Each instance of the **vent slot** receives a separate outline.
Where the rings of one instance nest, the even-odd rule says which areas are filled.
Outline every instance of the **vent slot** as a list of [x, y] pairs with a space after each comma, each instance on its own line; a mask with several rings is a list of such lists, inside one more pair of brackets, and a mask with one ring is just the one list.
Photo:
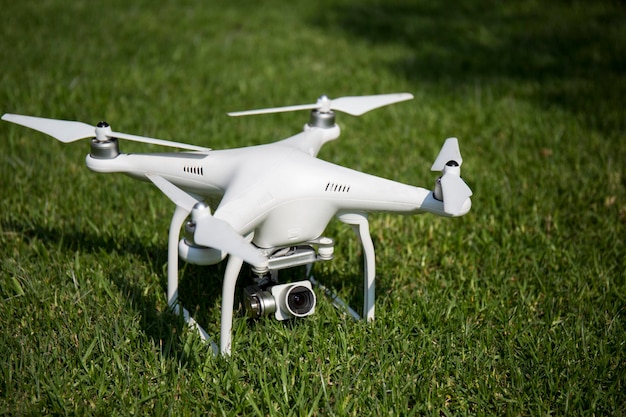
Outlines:
[[324, 192], [346, 193], [350, 191], [350, 185], [329, 181], [326, 185]]
[[203, 176], [203, 167], [199, 166], [184, 166], [183, 169], [184, 172], [197, 175]]

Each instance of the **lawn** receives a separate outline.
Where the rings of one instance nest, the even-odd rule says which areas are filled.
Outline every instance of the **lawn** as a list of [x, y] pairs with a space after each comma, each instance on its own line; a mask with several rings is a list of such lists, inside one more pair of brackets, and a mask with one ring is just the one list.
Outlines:
[[[308, 119], [306, 112], [235, 118], [225, 115], [229, 111], [313, 102], [321, 93], [335, 97], [408, 91], [416, 98], [357, 117], [338, 115], [343, 137], [321, 149], [320, 158], [377, 175], [429, 188], [437, 176], [429, 168], [446, 137], [458, 136], [463, 156], [463, 176], [474, 192], [472, 212], [459, 219], [371, 214], [370, 222], [377, 253], [377, 317], [374, 323], [355, 322], [318, 291], [318, 308], [314, 316], [293, 322], [248, 321], [240, 310], [235, 314], [232, 357], [218, 357], [168, 309], [166, 300], [167, 230], [174, 205], [154, 187], [120, 175], [93, 174], [84, 165], [88, 142], [62, 144], [38, 132], [0, 122], [0, 414], [194, 415], [203, 414], [246, 415], [626, 415], [626, 109], [626, 6], [612, 1], [443, 2], [398, 0], [258, 2], [197, 1], [15, 2], [0, 0], [0, 111], [96, 123], [105, 118], [115, 130], [221, 149], [266, 143], [296, 134]], [[314, 266], [315, 276], [357, 307], [362, 301], [361, 250], [350, 228], [334, 220], [324, 234], [337, 240], [335, 260]], [[210, 334], [218, 335], [223, 265], [204, 267], [181, 264], [180, 299]], [[160, 152], [162, 147], [123, 142], [124, 152]]]

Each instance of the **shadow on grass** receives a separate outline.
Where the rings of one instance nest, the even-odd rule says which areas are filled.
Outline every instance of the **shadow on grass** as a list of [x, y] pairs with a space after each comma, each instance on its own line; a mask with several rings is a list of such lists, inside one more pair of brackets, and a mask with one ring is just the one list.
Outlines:
[[[167, 242], [160, 244], [147, 244], [137, 236], [130, 234], [123, 236], [86, 231], [73, 228], [62, 228], [35, 223], [4, 222], [0, 225], [2, 231], [20, 236], [29, 244], [35, 241], [45, 242], [45, 246], [59, 252], [63, 258], [79, 251], [82, 255], [91, 255], [97, 264], [101, 259], [105, 272], [103, 278], [116, 286], [128, 308], [137, 312], [140, 318], [140, 326], [145, 334], [164, 355], [190, 365], [197, 364], [197, 355], [186, 346], [187, 341], [184, 336], [185, 322], [165, 306], [165, 294], [167, 290]], [[210, 329], [219, 330], [220, 304], [226, 261], [210, 267], [186, 264], [181, 261], [179, 272], [179, 296], [183, 306], [188, 309], [196, 321], [219, 343], [219, 334], [213, 334]], [[363, 299], [362, 274], [349, 276], [325, 273], [322, 268], [314, 269], [313, 273], [316, 279], [332, 290], [336, 289], [355, 310], [361, 314]], [[280, 283], [306, 279], [305, 267], [298, 267], [280, 271]], [[144, 272], [129, 273], [129, 269], [133, 268], [133, 258], [139, 259], [139, 263], [148, 266], [148, 270], [160, 278], [156, 289], [151, 285]], [[243, 287], [252, 283], [250, 269], [245, 265], [238, 280], [236, 300], [240, 300]], [[258, 331], [259, 324], [257, 320], [251, 320], [248, 324], [250, 331]], [[243, 315], [242, 305], [236, 305], [236, 314]], [[282, 323], [291, 328], [297, 324], [289, 320]], [[355, 262], [364, 262], [360, 256]], [[88, 270], [87, 261], [82, 261]], [[162, 296], [155, 292], [162, 291]], [[378, 289], [384, 293], [386, 289]]]
[[393, 44], [405, 47], [407, 51], [398, 61], [383, 63], [394, 73], [402, 74], [421, 89], [437, 83], [454, 88], [479, 83], [491, 84], [502, 83], [505, 88], [514, 88], [510, 93], [545, 107], [557, 106], [578, 116], [593, 127], [605, 131], [618, 131], [624, 127], [623, 112], [619, 111], [626, 88], [626, 33], [623, 22], [626, 17], [626, 7], [621, 3], [583, 1], [527, 2], [497, 2], [490, 0], [480, 0], [469, 2], [436, 2], [421, 0], [397, 0], [386, 2], [368, 0], [326, 6], [311, 19], [313, 24], [349, 37], [379, 45]]
[[[36, 240], [44, 242], [46, 246], [70, 254], [76, 252], [92, 255], [97, 259], [101, 257], [106, 264], [104, 277], [118, 288], [127, 305], [139, 313], [142, 330], [165, 355], [186, 362], [191, 359], [186, 357], [182, 335], [185, 325], [182, 319], [167, 308], [165, 304], [165, 295], [161, 297], [153, 291], [145, 291], [149, 284], [145, 280], [138, 280], [136, 276], [129, 278], [129, 271], [133, 262], [129, 258], [138, 258], [148, 266], [148, 270], [159, 276], [158, 289], [165, 294], [167, 289], [166, 265], [167, 261], [167, 241], [160, 245], [147, 244], [135, 236], [130, 235], [124, 236], [106, 235], [74, 229], [62, 229], [47, 225], [11, 222], [3, 223], [0, 228], [6, 232], [18, 234], [28, 242]], [[220, 265], [209, 268], [183, 264], [179, 270], [179, 284], [180, 298], [189, 310], [202, 313], [213, 307], [221, 293], [221, 279], [224, 267]], [[207, 314], [199, 314], [193, 318], [206, 327]]]

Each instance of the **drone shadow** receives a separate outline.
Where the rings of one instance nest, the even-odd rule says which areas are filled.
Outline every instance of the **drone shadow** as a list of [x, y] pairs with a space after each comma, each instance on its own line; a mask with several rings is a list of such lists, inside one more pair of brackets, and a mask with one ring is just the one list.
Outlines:
[[[127, 268], [114, 261], [118, 254], [125, 257], [136, 258], [159, 277], [158, 289], [166, 294], [167, 289], [167, 257], [166, 242], [155, 244], [147, 244], [137, 236], [130, 234], [120, 237], [109, 234], [102, 234], [70, 227], [62, 228], [45, 224], [12, 222], [4, 223], [0, 226], [4, 231], [17, 234], [27, 240], [37, 240], [45, 242], [47, 246], [69, 253], [79, 252], [99, 256], [109, 260], [104, 278], [113, 283], [128, 302], [129, 307], [139, 313], [142, 328], [145, 334], [164, 355], [184, 362], [195, 361], [194, 357], [186, 352], [183, 335], [186, 325], [181, 317], [177, 315], [164, 305], [163, 297], [153, 291], [146, 291], [146, 286], [151, 284], [142, 279], [127, 279]], [[210, 329], [219, 329], [219, 316], [214, 313], [219, 312], [222, 284], [226, 262], [208, 267], [181, 263], [179, 270], [179, 299], [199, 324], [211, 333]], [[363, 304], [362, 275], [341, 276], [314, 269], [314, 277], [329, 289], [338, 289], [353, 308]], [[281, 271], [280, 282], [287, 282], [305, 279], [305, 269], [299, 267]], [[236, 300], [240, 300], [241, 289], [252, 282], [249, 267], [243, 266], [238, 282]], [[236, 305], [239, 315], [244, 313], [241, 305]], [[286, 321], [284, 326], [293, 326], [292, 321]], [[354, 308], [360, 314], [363, 308]], [[252, 321], [248, 324], [252, 327], [256, 324]]]
[[[166, 294], [167, 289], [167, 276], [166, 272], [167, 256], [167, 241], [162, 244], [147, 244], [131, 234], [124, 236], [106, 235], [70, 227], [62, 228], [41, 224], [10, 222], [1, 225], [2, 230], [16, 234], [27, 240], [37, 240], [46, 242], [46, 246], [69, 253], [78, 252], [99, 256], [108, 261], [104, 278], [114, 284], [132, 309], [139, 313], [142, 328], [147, 337], [167, 356], [172, 356], [179, 360], [188, 361], [183, 346], [184, 341], [181, 336], [186, 325], [181, 318], [164, 305], [163, 298], [153, 291], [146, 291], [147, 282], [127, 277], [127, 267], [121, 266], [113, 260], [120, 254], [125, 257], [137, 258], [159, 277], [158, 289]], [[179, 270], [179, 297], [187, 308], [198, 311], [205, 311], [216, 303], [221, 294], [221, 283], [224, 267], [220, 265], [209, 268], [183, 264]], [[201, 319], [194, 317], [202, 325]], [[205, 316], [198, 313], [199, 318]]]

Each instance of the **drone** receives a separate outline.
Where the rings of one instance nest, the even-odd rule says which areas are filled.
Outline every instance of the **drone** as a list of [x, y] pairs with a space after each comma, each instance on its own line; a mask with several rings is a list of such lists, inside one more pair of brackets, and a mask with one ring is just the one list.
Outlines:
[[[332, 296], [333, 304], [345, 308], [356, 319], [373, 320], [375, 315], [375, 249], [369, 232], [368, 212], [416, 214], [428, 212], [439, 216], [456, 217], [470, 212], [472, 191], [460, 176], [462, 160], [457, 138], [447, 138], [430, 170], [442, 172], [430, 190], [371, 175], [316, 158], [322, 146], [340, 137], [340, 128], [335, 122], [335, 112], [358, 116], [377, 108], [412, 99], [410, 92], [363, 96], [350, 96], [332, 99], [322, 95], [315, 103], [228, 113], [231, 117], [304, 110], [310, 110], [310, 119], [299, 134], [272, 143], [234, 149], [216, 150], [194, 145], [116, 132], [105, 122], [92, 125], [80, 122], [5, 113], [1, 119], [45, 133], [64, 143], [90, 138], [90, 151], [85, 160], [88, 169], [100, 173], [121, 173], [153, 184], [175, 204], [168, 237], [167, 304], [210, 344], [215, 354], [231, 354], [233, 314], [237, 280], [244, 263], [249, 264], [254, 283], [243, 290], [243, 303], [250, 317], [274, 316], [278, 321], [312, 315], [317, 304], [313, 284]], [[332, 260], [335, 240], [322, 235], [333, 217], [352, 227], [361, 243], [364, 260], [364, 304], [362, 317], [346, 303], [316, 280], [310, 273], [313, 263]], [[213, 265], [227, 259], [222, 290], [219, 347], [178, 301], [178, 258], [192, 264]], [[122, 139], [174, 148], [181, 151], [143, 154], [119, 152]], [[279, 283], [278, 271], [295, 267], [306, 267], [307, 280]]]

